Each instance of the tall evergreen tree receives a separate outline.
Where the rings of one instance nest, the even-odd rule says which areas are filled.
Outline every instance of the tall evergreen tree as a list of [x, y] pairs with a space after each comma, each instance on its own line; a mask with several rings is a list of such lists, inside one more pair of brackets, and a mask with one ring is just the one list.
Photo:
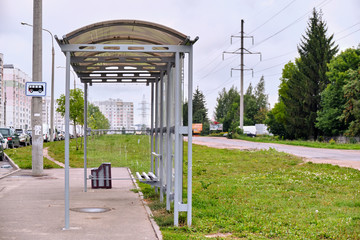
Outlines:
[[215, 115], [215, 120], [219, 122], [223, 122], [228, 112], [230, 111], [232, 103], [237, 99], [239, 98], [239, 94], [236, 87], [232, 86], [227, 92], [225, 88], [224, 87], [220, 93], [219, 91], [219, 95], [217, 98], [217, 103], [215, 108], [214, 117]]
[[[193, 107], [193, 123], [208, 123], [207, 110], [206, 106], [206, 102], [204, 94], [200, 91], [198, 87], [197, 87], [194, 94], [193, 95], [192, 103]], [[188, 125], [188, 102], [185, 102], [183, 106], [183, 125], [186, 126]]]
[[257, 105], [258, 107], [263, 109], [266, 108], [267, 108], [268, 100], [268, 96], [269, 95], [265, 94], [265, 83], [264, 76], [262, 76], [259, 81], [259, 82], [256, 86], [254, 94], [256, 99]]
[[259, 109], [257, 105], [257, 101], [256, 97], [253, 92], [254, 92], [253, 88], [251, 83], [250, 83], [244, 95], [244, 126], [255, 125], [255, 117], [258, 112]]
[[314, 8], [312, 16], [309, 21], [306, 33], [298, 47], [298, 51], [300, 56], [300, 60], [296, 62], [298, 70], [292, 79], [288, 83], [289, 90], [288, 93], [289, 98], [285, 103], [289, 118], [292, 120], [290, 128], [295, 130], [295, 138], [307, 138], [312, 137], [316, 138], [318, 134], [318, 130], [315, 125], [318, 110], [320, 110], [320, 94], [326, 87], [329, 81], [326, 75], [327, 70], [327, 64], [336, 53], [338, 49], [333, 40], [333, 34], [328, 38], [326, 34], [327, 30], [326, 24], [322, 18], [322, 13], [317, 12], [315, 8]]
[[193, 123], [201, 123], [208, 122], [207, 112], [205, 96], [204, 95], [199, 89], [198, 87], [197, 87], [194, 94], [193, 95]]
[[256, 103], [258, 110], [254, 117], [254, 121], [258, 124], [266, 122], [265, 121], [268, 110], [268, 96], [269, 95], [265, 94], [265, 82], [264, 77], [263, 75], [260, 79], [260, 80], [255, 89], [255, 93], [254, 94], [256, 99]]

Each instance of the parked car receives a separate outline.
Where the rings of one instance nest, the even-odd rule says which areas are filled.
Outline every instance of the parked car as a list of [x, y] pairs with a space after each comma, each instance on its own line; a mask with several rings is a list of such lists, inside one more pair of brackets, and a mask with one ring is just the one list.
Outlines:
[[30, 137], [27, 132], [23, 129], [15, 129], [15, 131], [18, 135], [19, 133], [20, 144], [24, 146], [26, 146], [30, 145]]
[[[56, 129], [54, 129], [53, 134], [53, 141], [59, 141], [59, 137], [58, 132]], [[49, 130], [50, 132], [50, 129]]]
[[3, 137], [7, 139], [7, 145], [9, 148], [20, 147], [20, 141], [19, 134], [17, 134], [13, 128], [0, 128], [0, 132], [3, 136]]
[[0, 132], [0, 141], [3, 148], [3, 149], [7, 149], [8, 148], [7, 143], [7, 139], [3, 137], [3, 136]]
[[61, 140], [65, 140], [65, 132], [63, 131], [58, 131], [58, 139]]
[[0, 133], [0, 144], [1, 142], [0, 147], [0, 161], [4, 161], [5, 160], [5, 156], [4, 151], [3, 143], [5, 143], [5, 141], [2, 135]]
[[45, 142], [49, 142], [50, 140], [50, 133], [49, 135], [50, 131], [48, 130], [50, 130], [47, 124], [43, 124], [43, 130], [42, 128], [43, 132], [43, 141]]
[[30, 144], [32, 144], [32, 130], [27, 130], [27, 132], [30, 137]]

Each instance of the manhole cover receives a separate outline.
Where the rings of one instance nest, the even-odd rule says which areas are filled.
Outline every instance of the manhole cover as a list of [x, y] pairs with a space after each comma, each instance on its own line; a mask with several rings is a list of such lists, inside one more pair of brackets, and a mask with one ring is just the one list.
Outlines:
[[78, 212], [87, 213], [101, 213], [110, 211], [112, 209], [106, 208], [71, 208], [70, 210]]

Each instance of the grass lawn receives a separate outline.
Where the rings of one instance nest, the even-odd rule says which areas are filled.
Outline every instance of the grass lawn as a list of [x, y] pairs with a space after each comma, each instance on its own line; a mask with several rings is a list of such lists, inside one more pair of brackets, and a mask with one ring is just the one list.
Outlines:
[[[213, 239], [360, 239], [360, 171], [326, 164], [303, 163], [299, 158], [270, 149], [266, 151], [247, 151], [216, 149], [194, 145], [193, 150], [193, 224], [190, 228], [184, 225], [177, 228], [173, 227], [173, 215], [166, 212], [164, 204], [159, 203], [158, 197], [148, 185], [140, 184], [141, 189], [148, 202], [161, 229], [164, 239], [212, 239], [205, 236], [213, 236]], [[98, 166], [102, 162], [111, 162], [112, 166], [127, 166], [133, 171], [148, 171], [150, 167], [149, 154], [149, 136], [109, 135], [89, 139], [88, 149], [88, 167]], [[74, 167], [83, 167], [82, 150], [76, 151], [74, 141], [71, 140], [70, 165]], [[49, 143], [49, 154], [59, 161], [63, 161], [64, 142]], [[186, 223], [186, 212], [181, 216], [180, 223]], [[224, 234], [224, 238], [217, 237], [220, 233]], [[19, 148], [17, 153], [26, 148]], [[186, 198], [186, 189], [184, 194]]]

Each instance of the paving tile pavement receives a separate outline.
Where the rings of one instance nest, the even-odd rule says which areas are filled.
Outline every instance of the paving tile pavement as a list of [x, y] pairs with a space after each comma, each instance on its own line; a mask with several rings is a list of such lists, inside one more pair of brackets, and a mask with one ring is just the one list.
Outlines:
[[[44, 170], [44, 176], [35, 177], [31, 175], [31, 170], [22, 170], [4, 178], [0, 179], [0, 239], [24, 239], [28, 240], [70, 239], [84, 239], [88, 240], [111, 239], [151, 240], [162, 238], [158, 227], [150, 218], [146, 207], [141, 200], [139, 194], [132, 191], [135, 187], [132, 180], [112, 180], [112, 189], [91, 189], [90, 185], [85, 193], [83, 187], [83, 169], [77, 169], [71, 168], [70, 173], [70, 230], [64, 230], [65, 223], [64, 178], [64, 169], [54, 169]], [[121, 178], [131, 178], [127, 168], [112, 168], [112, 177]], [[104, 208], [111, 211], [101, 213], [87, 213], [72, 211], [78, 208]]]

